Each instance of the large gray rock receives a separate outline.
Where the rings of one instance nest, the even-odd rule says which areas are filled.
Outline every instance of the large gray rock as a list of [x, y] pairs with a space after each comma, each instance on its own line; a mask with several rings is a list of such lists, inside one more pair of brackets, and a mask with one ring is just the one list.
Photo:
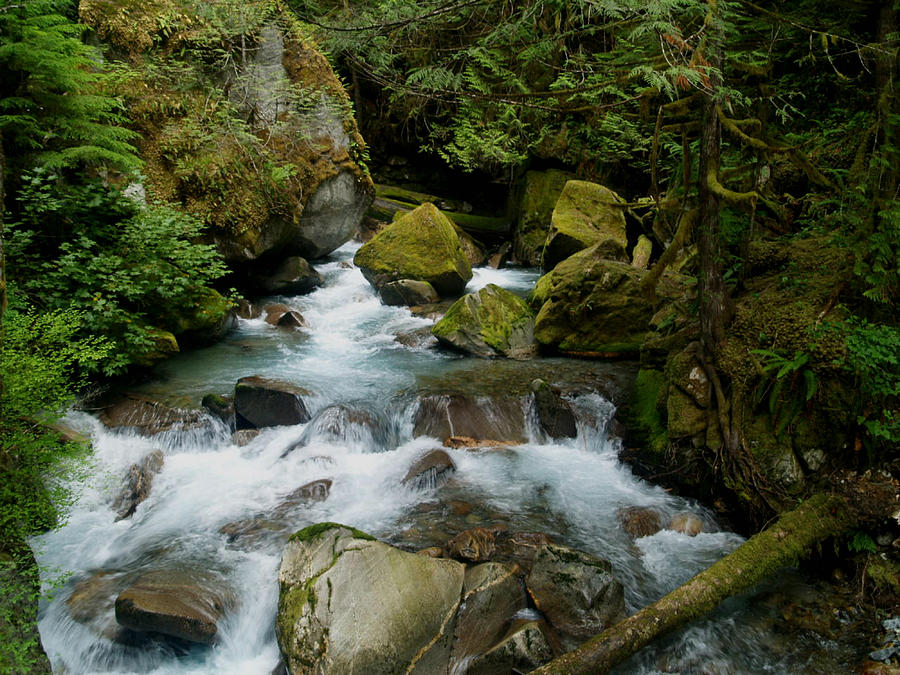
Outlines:
[[414, 420], [414, 437], [429, 436], [442, 440], [457, 436], [478, 440], [488, 440], [521, 443], [528, 441], [527, 421], [521, 401], [514, 399], [479, 398], [461, 395], [429, 395], [421, 398]]
[[488, 358], [492, 357], [529, 358], [536, 355], [537, 347], [534, 337], [534, 319], [531, 310], [523, 300], [514, 294], [493, 284], [489, 284], [477, 292], [463, 296], [450, 307], [443, 318], [434, 325], [432, 333], [440, 343], [468, 354]]
[[440, 298], [429, 282], [407, 279], [402, 279], [397, 281], [386, 283], [380, 290], [380, 295], [384, 304], [391, 306], [409, 306], [430, 304], [438, 302]]
[[450, 655], [455, 615], [460, 603], [465, 573], [464, 565], [453, 561], [406, 553], [373, 539], [364, 533], [334, 523], [322, 523], [298, 532], [291, 538], [284, 553], [279, 571], [279, 602], [276, 623], [276, 636], [286, 665], [291, 673], [332, 673], [370, 675], [401, 673], [436, 673], [444, 671]]
[[586, 181], [570, 180], [566, 184], [555, 206], [547, 239], [543, 252], [542, 266], [544, 270], [552, 270], [558, 263], [581, 250], [595, 246], [599, 257], [612, 260], [627, 261], [628, 257], [625, 248], [627, 244], [626, 225], [623, 208], [617, 205], [623, 202], [614, 192], [600, 185]]
[[564, 635], [577, 640], [583, 640], [597, 634], [625, 617], [624, 593], [622, 585], [613, 577], [611, 564], [607, 561], [578, 550], [551, 544], [538, 551], [534, 558], [531, 571], [526, 580], [526, 587], [537, 608], [543, 612], [550, 624]]
[[220, 620], [228, 603], [229, 594], [222, 589], [221, 580], [208, 574], [182, 570], [159, 570], [144, 574], [130, 587], [116, 597], [115, 608], [116, 621], [122, 626], [133, 630], [159, 633], [203, 644], [212, 644], [215, 640]]
[[300, 424], [309, 421], [310, 415], [301, 397], [307, 393], [302, 389], [291, 384], [254, 376], [240, 378], [235, 386], [234, 401], [236, 425], [237, 430], [277, 426], [286, 426]]

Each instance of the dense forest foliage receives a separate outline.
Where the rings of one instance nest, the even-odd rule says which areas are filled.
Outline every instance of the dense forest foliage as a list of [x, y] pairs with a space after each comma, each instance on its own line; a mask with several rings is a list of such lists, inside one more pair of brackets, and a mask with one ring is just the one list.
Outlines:
[[[833, 3], [726, 0], [502, 0], [290, 0], [285, 4], [328, 50], [350, 91], [363, 135], [372, 141], [373, 171], [388, 154], [417, 154], [442, 167], [472, 172], [516, 187], [527, 169], [555, 167], [615, 189], [628, 201], [630, 227], [651, 239], [655, 250], [643, 290], [651, 297], [666, 268], [678, 264], [696, 283], [696, 297], [667, 327], [670, 334], [695, 325], [699, 359], [714, 383], [722, 442], [710, 462], [727, 486], [767, 515], [799, 497], [771, 484], [749, 449], [751, 415], [767, 414], [775, 438], [797, 431], [814, 408], [830, 416], [845, 450], [838, 462], [852, 469], [896, 466], [900, 434], [900, 122], [898, 6], [893, 0], [842, 0]], [[52, 428], [60, 413], [86, 383], [133, 372], [178, 349], [173, 336], [210, 326], [229, 310], [232, 301], [212, 289], [228, 272], [209, 235], [211, 216], [140, 194], [142, 160], [136, 148], [146, 127], [129, 119], [129, 82], [156, 77], [188, 90], [176, 66], [103, 58], [69, 0], [25, 0], [0, 6], [0, 320], [0, 549], [16, 560], [25, 537], [53, 524], [60, 499], [52, 491], [52, 474], [78, 449]], [[219, 58], [201, 64], [210, 84], [222, 80], [244, 49], [237, 39], [213, 45]], [[266, 165], [264, 187], [279, 195], [303, 184], [292, 165]], [[260, 28], [263, 17], [246, 16], [234, 2], [231, 13], [208, 20], [228, 23], [234, 36]], [[209, 57], [166, 39], [176, 31], [162, 25], [153, 39], [187, 63]], [[643, 420], [649, 444], [662, 433], [653, 402], [642, 408], [634, 416]], [[240, 148], [270, 143], [248, 125], [228, 132]], [[182, 140], [188, 145], [221, 129], [213, 112], [202, 129]], [[183, 170], [183, 180], [204, 180], [210, 165]], [[171, 21], [191, 24], [176, 1], [169, 3]], [[757, 317], [749, 323], [736, 308], [740, 299]], [[770, 286], [753, 282], [767, 273]]]

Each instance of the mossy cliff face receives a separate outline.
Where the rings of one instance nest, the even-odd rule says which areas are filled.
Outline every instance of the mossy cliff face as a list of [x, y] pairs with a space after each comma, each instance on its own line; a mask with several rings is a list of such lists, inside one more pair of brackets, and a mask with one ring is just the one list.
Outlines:
[[579, 251], [594, 246], [598, 257], [612, 260], [628, 260], [625, 250], [627, 241], [624, 211], [618, 204], [623, 201], [614, 192], [600, 185], [586, 181], [570, 180], [565, 185], [554, 207], [550, 227], [543, 250], [542, 265], [545, 271], [552, 270], [558, 263]]
[[374, 196], [374, 187], [360, 164], [364, 147], [342, 86], [304, 28], [278, 3], [271, 0], [217, 0], [212, 2], [161, 0], [82, 0], [79, 15], [113, 51], [133, 67], [121, 91], [130, 115], [144, 139], [141, 145], [149, 196], [179, 204], [207, 222], [211, 236], [232, 266], [264, 257], [282, 258], [292, 254], [313, 258], [323, 256], [349, 239]]
[[554, 208], [566, 184], [574, 175], [560, 170], [553, 169], [546, 171], [530, 171], [526, 173], [513, 242], [515, 258], [522, 264], [536, 267], [540, 266], [544, 245], [546, 241]]
[[404, 215], [376, 235], [372, 240], [361, 247], [354, 258], [354, 262], [361, 270], [366, 279], [378, 289], [386, 283], [403, 279], [410, 279], [429, 282], [442, 297], [460, 295], [472, 276], [471, 267], [464, 253], [455, 227], [432, 203], [425, 203], [409, 213]]

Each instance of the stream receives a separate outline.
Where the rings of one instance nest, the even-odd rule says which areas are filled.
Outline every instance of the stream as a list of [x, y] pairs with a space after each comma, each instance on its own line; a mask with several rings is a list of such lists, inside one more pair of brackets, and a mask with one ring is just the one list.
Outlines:
[[[147, 437], [122, 429], [108, 429], [88, 412], [71, 412], [67, 422], [91, 436], [95, 450], [88, 467], [71, 478], [78, 499], [63, 526], [32, 541], [49, 593], [40, 610], [38, 627], [56, 673], [271, 673], [280, 661], [273, 628], [277, 602], [276, 574], [285, 540], [292, 532], [322, 520], [345, 523], [409, 551], [442, 544], [462, 529], [489, 524], [550, 535], [555, 541], [609, 559], [624, 588], [629, 613], [662, 596], [739, 545], [743, 538], [719, 527], [712, 512], [637, 478], [617, 458], [621, 442], [609, 432], [617, 398], [634, 372], [632, 365], [543, 358], [528, 362], [482, 361], [439, 351], [423, 336], [433, 321], [412, 315], [407, 308], [386, 307], [350, 261], [359, 244], [347, 244], [317, 265], [326, 283], [309, 295], [283, 299], [303, 313], [309, 327], [298, 330], [271, 327], [261, 319], [245, 320], [218, 345], [171, 358], [138, 391], [170, 404], [196, 408], [205, 393], [231, 394], [238, 378], [255, 374], [304, 387], [312, 421], [302, 425], [264, 429], [251, 443], [239, 448], [224, 424], [212, 418], [200, 427]], [[786, 572], [777, 584], [746, 597], [732, 599], [712, 615], [642, 651], [617, 673], [776, 673], [848, 671], [855, 655], [842, 644], [824, 644], [810, 631], [788, 634], [774, 628], [784, 602], [802, 602], [812, 591], [796, 573]], [[135, 637], [118, 629], [112, 611], [116, 594], [142, 571], [167, 567], [200, 568], [231, 590], [234, 608], [219, 623], [217, 641], [211, 647]], [[476, 396], [516, 396], [527, 422], [528, 442], [497, 451], [446, 450], [458, 468], [451, 481], [440, 488], [411, 489], [400, 481], [421, 452], [439, 446], [442, 439], [413, 436], [413, 421], [422, 396], [452, 392]], [[548, 441], [533, 418], [528, 385], [538, 376], [569, 391], [579, 419], [577, 439]], [[117, 521], [112, 503], [130, 466], [158, 448], [166, 459], [149, 495], [130, 518]], [[691, 513], [704, 521], [704, 532], [692, 537], [668, 529], [632, 541], [622, 528], [617, 512], [628, 506], [653, 507], [666, 523], [674, 514]], [[493, 282], [524, 296], [538, 277], [537, 270], [476, 270], [467, 293]], [[272, 516], [287, 493], [321, 478], [334, 481], [327, 499]], [[357, 424], [347, 410], [364, 411], [377, 425]], [[469, 513], [454, 514], [447, 503], [470, 504]]]

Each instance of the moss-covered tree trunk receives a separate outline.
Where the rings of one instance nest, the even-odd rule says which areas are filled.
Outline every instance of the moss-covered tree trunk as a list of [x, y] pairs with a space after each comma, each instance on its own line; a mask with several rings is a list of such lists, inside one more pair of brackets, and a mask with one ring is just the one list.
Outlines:
[[660, 636], [711, 611], [727, 598], [750, 588], [785, 566], [794, 564], [809, 553], [812, 547], [822, 540], [845, 532], [858, 521], [855, 512], [843, 497], [820, 494], [801, 504], [798, 508], [783, 515], [774, 525], [752, 537], [733, 552], [656, 602], [608, 629], [577, 648], [532, 672], [541, 675], [565, 675], [605, 673]]

